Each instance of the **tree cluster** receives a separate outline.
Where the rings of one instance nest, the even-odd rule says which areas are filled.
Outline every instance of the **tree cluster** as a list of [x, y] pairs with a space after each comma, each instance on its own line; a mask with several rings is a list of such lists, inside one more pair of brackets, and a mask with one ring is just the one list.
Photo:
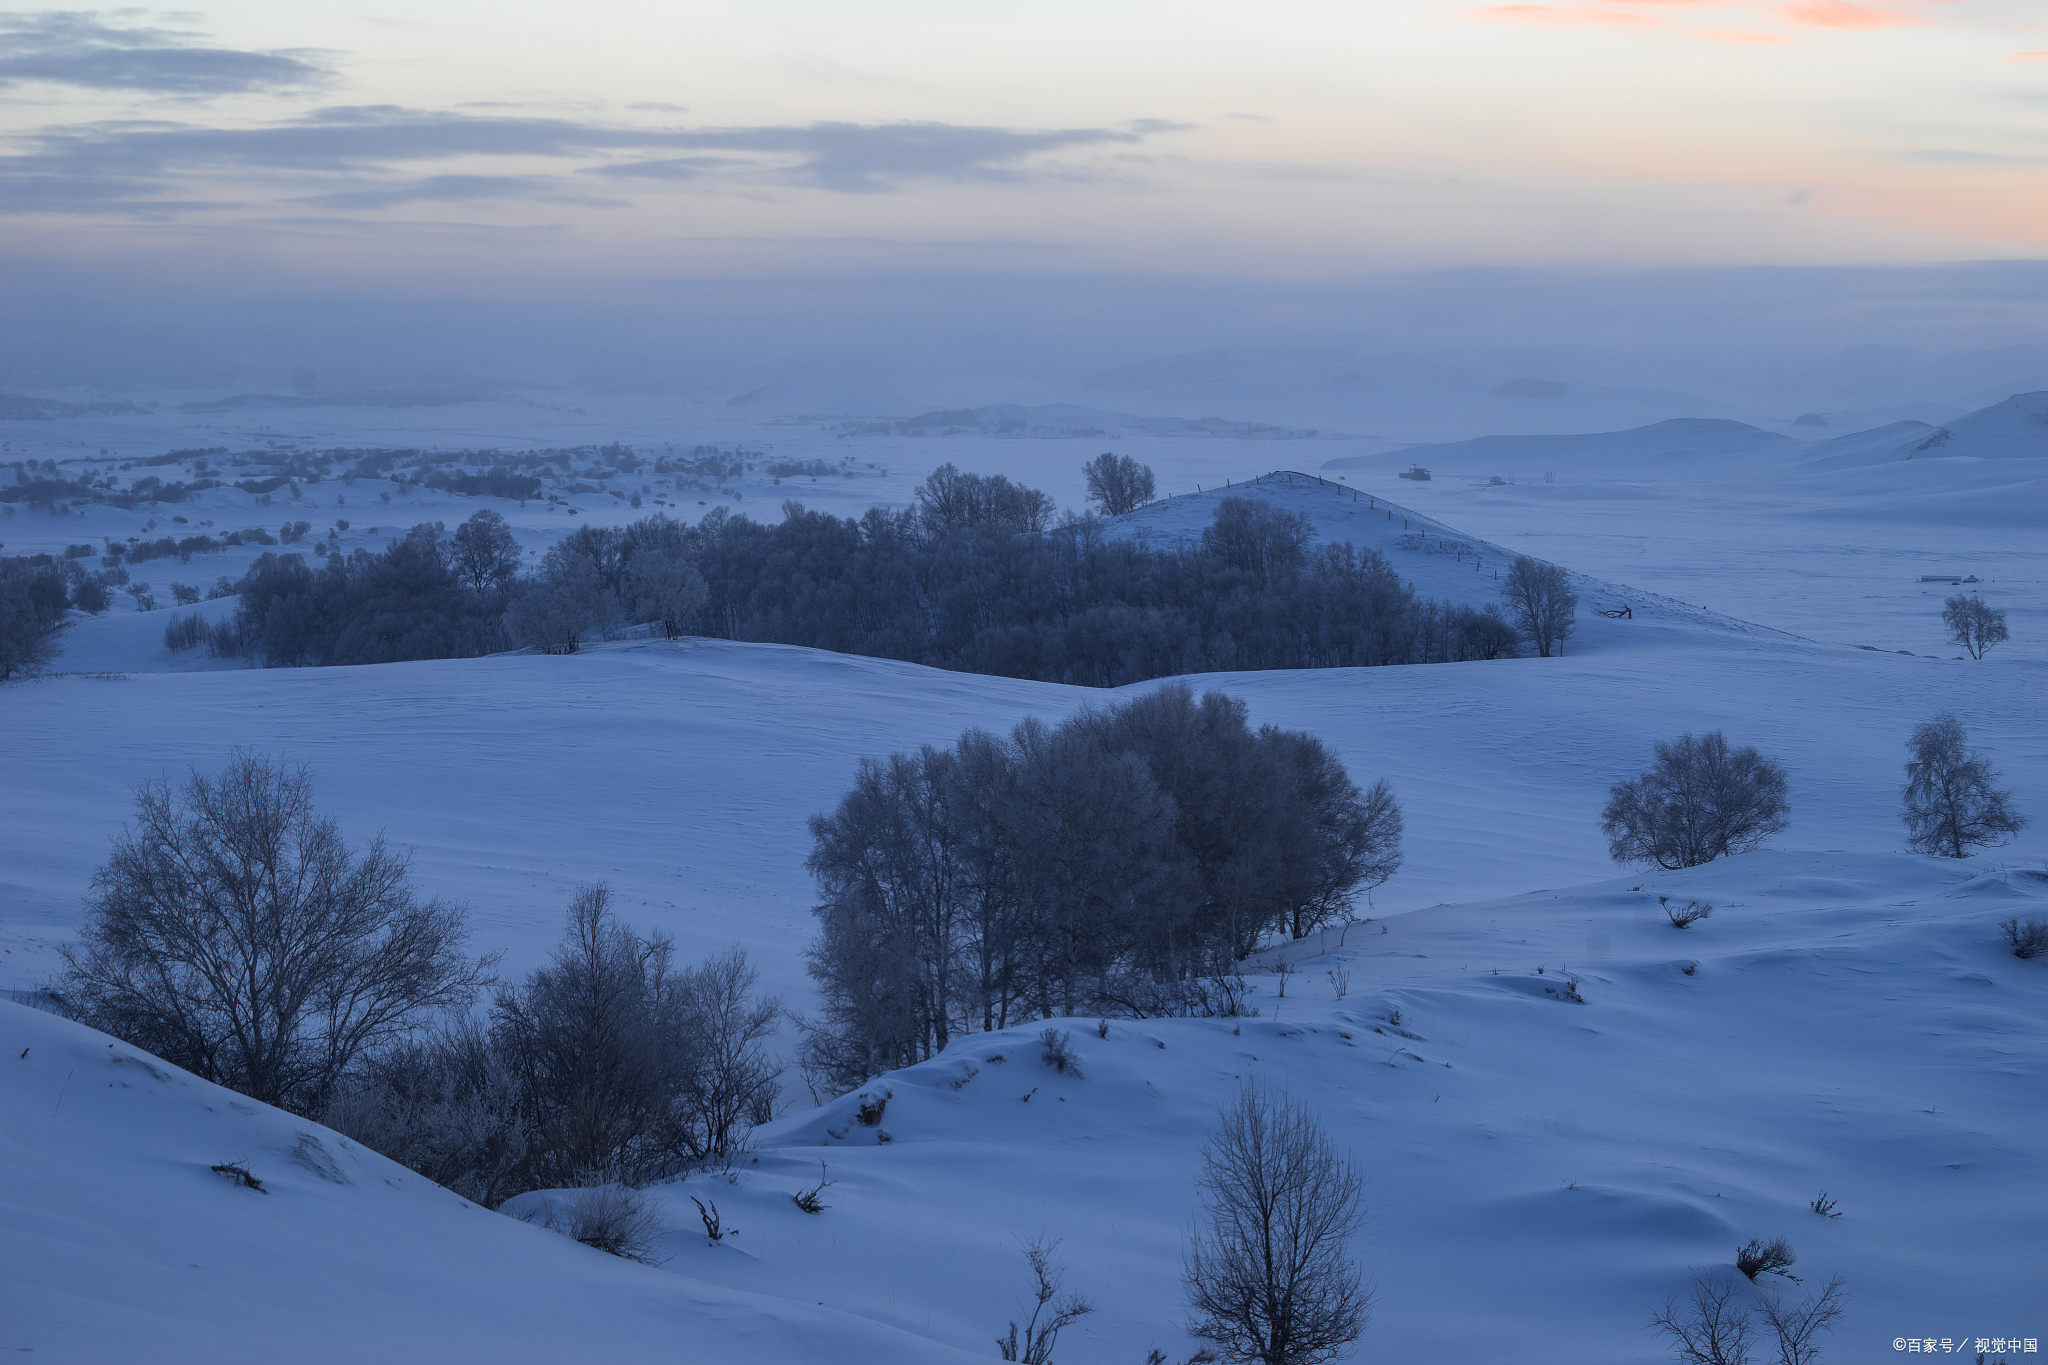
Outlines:
[[784, 521], [771, 527], [716, 511], [686, 533], [690, 556], [707, 588], [704, 608], [689, 633], [729, 639], [801, 645], [962, 671], [1102, 687], [1206, 671], [1371, 666], [1505, 657], [1515, 654], [1515, 629], [1497, 612], [1420, 600], [1377, 552], [1343, 544], [1314, 547], [1307, 520], [1254, 499], [1225, 498], [1198, 543], [1164, 546], [1110, 536], [1091, 518], [1039, 529], [1046, 507], [1006, 481], [940, 470], [908, 510], [872, 509], [859, 519], [839, 519], [786, 503]]
[[[38, 674], [56, 657], [71, 591], [64, 570], [54, 563], [33, 568], [22, 558], [0, 558], [0, 682]], [[104, 589], [100, 608], [104, 610]]]
[[602, 884], [582, 889], [569, 906], [565, 935], [547, 965], [497, 989], [486, 1019], [462, 1019], [401, 1046], [365, 1058], [351, 1071], [320, 1116], [329, 1126], [488, 1206], [532, 1189], [639, 1184], [670, 1177], [733, 1152], [748, 1129], [772, 1116], [780, 1070], [762, 1045], [775, 1032], [780, 1003], [756, 996], [757, 972], [737, 947], [692, 967], [678, 965], [665, 935], [641, 936], [618, 921]]
[[80, 941], [63, 949], [68, 969], [49, 1001], [62, 1012], [248, 1096], [313, 1118], [490, 1207], [528, 1189], [651, 1181], [727, 1155], [774, 1107], [779, 1069], [764, 1050], [781, 1006], [756, 995], [757, 973], [737, 947], [695, 966], [678, 965], [665, 936], [641, 937], [617, 920], [602, 884], [581, 891], [569, 907], [566, 935], [549, 963], [518, 982], [498, 982], [485, 1016], [468, 1013], [496, 961], [467, 956], [464, 907], [415, 895], [406, 859], [377, 840], [351, 850], [332, 821], [313, 810], [308, 772], [239, 752], [221, 774], [139, 788], [134, 819], [95, 876]]
[[348, 556], [333, 555], [317, 570], [296, 554], [264, 553], [235, 586], [240, 602], [233, 618], [216, 627], [208, 644], [221, 657], [244, 657], [271, 667], [384, 663], [408, 660], [471, 657], [512, 647], [503, 616], [517, 586], [518, 550], [498, 513], [485, 509], [449, 534], [441, 523], [422, 523], [379, 554], [360, 548]]
[[1086, 710], [1054, 727], [1028, 719], [1005, 738], [973, 729], [952, 745], [861, 761], [852, 790], [811, 824], [819, 933], [807, 953], [823, 1016], [805, 1031], [805, 1064], [843, 1089], [938, 1053], [954, 1035], [1072, 1014], [1137, 1016], [1219, 1012], [1208, 978], [1226, 973], [1267, 934], [1301, 937], [1343, 917], [1358, 894], [1385, 881], [1399, 865], [1400, 809], [1383, 780], [1362, 791], [1321, 741], [1305, 733], [1249, 725], [1242, 701], [1174, 684], [1114, 707]]

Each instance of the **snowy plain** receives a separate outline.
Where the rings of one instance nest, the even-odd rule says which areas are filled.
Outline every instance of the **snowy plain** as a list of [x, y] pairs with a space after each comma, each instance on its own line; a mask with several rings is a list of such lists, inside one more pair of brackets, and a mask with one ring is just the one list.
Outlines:
[[[1563, 659], [1201, 677], [1270, 722], [1322, 734], [1361, 781], [1386, 776], [1405, 804], [1407, 862], [1338, 943], [1290, 947], [1293, 977], [1258, 974], [1257, 1021], [1072, 1022], [1087, 1078], [1055, 1079], [1026, 1030], [964, 1040], [936, 1061], [886, 1079], [888, 1144], [846, 1118], [854, 1099], [798, 1104], [761, 1135], [761, 1159], [715, 1193], [739, 1235], [714, 1248], [690, 1233], [706, 1177], [668, 1191], [671, 1261], [647, 1271], [470, 1207], [302, 1122], [230, 1097], [38, 1013], [0, 1007], [8, 1092], [6, 1346], [77, 1361], [131, 1359], [146, 1340], [166, 1359], [558, 1358], [589, 1341], [605, 1359], [669, 1358], [683, 1341], [732, 1360], [982, 1360], [1025, 1287], [1018, 1239], [1047, 1235], [1100, 1309], [1065, 1337], [1059, 1359], [1089, 1365], [1182, 1350], [1176, 1263], [1202, 1131], [1243, 1074], [1263, 1074], [1311, 1097], [1366, 1168], [1371, 1221], [1357, 1250], [1381, 1297], [1359, 1358], [1628, 1362], [1663, 1356], [1641, 1326], [1647, 1307], [1752, 1236], [1788, 1235], [1809, 1279], [1842, 1273], [1856, 1297], [1830, 1358], [1875, 1359], [1900, 1336], [2040, 1336], [2048, 972], [2002, 950], [1996, 920], [2045, 910], [2041, 832], [1961, 864], [1906, 856], [1894, 810], [1905, 734], [1934, 710], [1955, 709], [2035, 815], [2048, 782], [2048, 651], [2040, 644], [2038, 523], [1988, 514], [1969, 525], [1970, 571], [2013, 617], [2015, 641], [1978, 664], [1941, 645], [1918, 573], [1948, 571], [1957, 525], [1911, 505], [2022, 505], [2042, 487], [2036, 455], [1987, 480], [1977, 465], [1918, 459], [1869, 499], [1868, 466], [1811, 470], [1815, 443], [1724, 432], [1714, 458], [1615, 457], [1602, 441], [1378, 453], [1386, 443], [1118, 433], [1112, 447], [1154, 465], [1171, 500], [1135, 515], [1129, 533], [1192, 535], [1225, 487], [1306, 511], [1325, 535], [1376, 545], [1425, 594], [1486, 601], [1494, 556], [1531, 552], [1575, 569], [1585, 606], [1629, 605], [1629, 621], [1586, 617]], [[345, 831], [413, 845], [422, 889], [469, 901], [475, 942], [521, 972], [542, 960], [576, 885], [608, 878], [626, 920], [672, 933], [687, 956], [742, 942], [790, 1004], [806, 1003], [806, 817], [835, 800], [859, 758], [1112, 699], [1114, 695], [773, 646], [621, 640], [576, 654], [305, 671], [199, 667], [162, 650], [163, 609], [79, 623], [57, 677], [0, 692], [10, 779], [0, 800], [0, 987], [45, 980], [135, 782], [249, 746], [305, 761]], [[1684, 873], [1616, 875], [1595, 825], [1607, 785], [1640, 769], [1655, 739], [1720, 726], [1791, 770], [1793, 825], [1769, 850]], [[857, 456], [866, 476], [746, 491], [733, 509], [767, 516], [782, 495], [845, 514], [897, 502], [939, 461], [1023, 478], [1078, 506], [1078, 465], [1110, 441], [843, 433], [724, 409], [670, 438]], [[423, 409], [377, 416], [410, 427], [323, 433], [337, 444], [507, 444], [514, 423], [540, 413], [530, 445], [628, 437], [646, 410], [604, 415]], [[0, 528], [10, 553], [79, 538], [80, 519], [20, 516]], [[460, 519], [482, 501], [422, 493], [377, 520]], [[9, 423], [9, 439], [108, 444], [107, 426]], [[1715, 916], [1680, 932], [1658, 914], [1657, 895], [1713, 900]], [[571, 519], [497, 503], [536, 550]], [[825, 1160], [838, 1183], [815, 1218], [787, 1202]], [[245, 1157], [276, 1194], [233, 1189], [205, 1167]], [[590, 520], [643, 516], [608, 496], [580, 499]], [[1584, 1005], [1543, 993], [1560, 970], [1581, 976]], [[1804, 1208], [1820, 1188], [1843, 1200], [1839, 1221]], [[1414, 460], [1436, 467], [1428, 484], [1394, 477]]]

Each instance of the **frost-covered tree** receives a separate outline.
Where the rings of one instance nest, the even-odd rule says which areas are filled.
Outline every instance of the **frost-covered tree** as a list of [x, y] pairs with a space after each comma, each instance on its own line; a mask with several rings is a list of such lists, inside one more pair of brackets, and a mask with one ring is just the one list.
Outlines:
[[1124, 515], [1151, 501], [1155, 497], [1156, 483], [1153, 471], [1133, 458], [1106, 452], [1083, 465], [1090, 500], [1096, 502], [1107, 516]]
[[1575, 614], [1579, 599], [1570, 591], [1568, 576], [1563, 568], [1522, 555], [1515, 560], [1501, 586], [1501, 596], [1509, 617], [1544, 658], [1550, 656], [1553, 645], [1561, 655], [1563, 644], [1575, 631]]
[[1657, 743], [1653, 767], [1641, 776], [1613, 786], [1600, 823], [1615, 861], [1626, 864], [1651, 864], [1667, 869], [1693, 867], [1719, 857], [1750, 851], [1788, 824], [1787, 779], [1784, 769], [1751, 747], [1732, 748], [1719, 730], [1698, 736], [1687, 733], [1675, 741]]
[[586, 556], [573, 552], [567, 542], [560, 542], [550, 549], [539, 578], [527, 583], [507, 609], [504, 620], [507, 631], [520, 644], [551, 654], [575, 653], [585, 633], [603, 624], [617, 607], [617, 598], [606, 586], [596, 565]]
[[646, 550], [636, 554], [629, 563], [627, 571], [628, 586], [633, 594], [637, 621], [658, 623], [668, 639], [676, 639], [687, 633], [704, 608], [708, 593], [703, 578], [687, 559]]
[[1966, 857], [1974, 847], [1995, 844], [2026, 826], [2027, 821], [2010, 810], [2011, 789], [1999, 790], [1995, 785], [2000, 775], [1986, 757], [1969, 749], [1966, 730], [1954, 712], [1944, 712], [1916, 726], [1908, 742], [1907, 780], [1902, 790], [1901, 819], [1908, 829], [1908, 844], [1914, 851], [1957, 858]]
[[1380, 884], [1400, 865], [1401, 812], [1384, 781], [1362, 791], [1321, 741], [1301, 732], [1249, 727], [1242, 701], [1176, 684], [1051, 726], [1027, 719], [1005, 737], [970, 730], [954, 745], [863, 761], [836, 809], [811, 820], [819, 931], [807, 954], [823, 1010], [805, 1029], [805, 1064], [838, 1090], [850, 1089], [876, 1073], [931, 1057], [962, 1031], [1000, 1029], [1029, 1019], [1097, 1012], [1146, 1016], [1214, 1009], [1197, 982], [1221, 974], [1272, 932], [1299, 937], [1344, 916], [1360, 892]]
[[1978, 595], [1960, 593], [1945, 599], [1943, 622], [1949, 633], [1948, 640], [1965, 648], [1973, 658], [1981, 659], [1989, 649], [2009, 638], [2004, 611], [1990, 607]]
[[1310, 1109], [1291, 1096], [1247, 1082], [1205, 1146], [1199, 1186], [1202, 1208], [1184, 1254], [1183, 1280], [1192, 1310], [1189, 1334], [1215, 1342], [1226, 1361], [1279, 1365], [1320, 1365], [1340, 1358], [1363, 1332], [1373, 1302], [1352, 1257], [1350, 1244], [1363, 1222], [1362, 1180], [1354, 1164], [1340, 1153]]

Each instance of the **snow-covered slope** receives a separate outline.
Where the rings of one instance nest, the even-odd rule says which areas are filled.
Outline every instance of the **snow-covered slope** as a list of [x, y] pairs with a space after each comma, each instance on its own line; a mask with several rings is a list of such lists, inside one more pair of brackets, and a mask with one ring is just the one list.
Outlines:
[[[1402, 467], [1411, 461], [1429, 467], [1435, 477], [1535, 479], [1551, 471], [1577, 477], [1671, 478], [1707, 476], [1731, 464], [1752, 464], [1757, 457], [1807, 449], [1803, 442], [1737, 421], [1714, 418], [1679, 418], [1627, 430], [1584, 434], [1491, 436], [1453, 443], [1410, 447], [1397, 453]], [[1394, 456], [1349, 456], [1327, 462], [1322, 468], [1347, 470], [1385, 465]]]
[[[1766, 851], [1698, 868], [1423, 910], [1333, 931], [1255, 964], [1252, 1020], [1064, 1021], [1081, 1075], [1045, 1066], [1034, 1025], [959, 1040], [943, 1055], [759, 1131], [759, 1151], [730, 1176], [702, 1175], [651, 1192], [665, 1212], [662, 1270], [627, 1264], [469, 1205], [323, 1130], [228, 1094], [47, 1015], [0, 1005], [4, 1266], [11, 1300], [1, 1344], [67, 1360], [563, 1360], [906, 1361], [981, 1358], [1027, 1286], [1019, 1244], [1045, 1236], [1097, 1310], [1061, 1339], [1065, 1365], [1121, 1365], [1152, 1348], [1185, 1350], [1178, 1271], [1203, 1136], [1244, 1077], [1301, 1094], [1364, 1169], [1370, 1222], [1352, 1247], [1380, 1299], [1360, 1359], [1431, 1359], [1454, 1334], [1460, 1358], [1546, 1365], [1635, 1365], [1660, 1354], [1641, 1329], [1649, 1308], [1752, 1238], [1788, 1237], [1807, 1285], [1840, 1274], [1855, 1298], [1827, 1358], [1875, 1360], [1900, 1336], [2041, 1336], [2034, 1305], [2042, 1235], [2027, 1194], [2048, 1179], [2038, 1135], [2048, 1123], [2048, 969], [2005, 952], [1997, 921], [2048, 912], [2048, 884], [1993, 861]], [[1679, 931], [1660, 912], [1660, 899], [1710, 901], [1713, 915]], [[234, 1188], [207, 1169], [226, 1160], [248, 1166], [270, 1193]], [[714, 1247], [702, 1235], [692, 1196], [713, 1203], [731, 1234]], [[826, 1211], [807, 1216], [790, 1197], [824, 1178]], [[1840, 1218], [1808, 1207], [1825, 1190]], [[854, 1111], [885, 1099], [872, 1126]]]
[[[247, 1100], [89, 1030], [19, 1004], [0, 1002], [0, 1173], [0, 1351], [59, 1362], [208, 1362], [508, 1361], [513, 1362], [712, 1360], [784, 1365], [795, 1360], [961, 1363], [985, 1357], [811, 1302], [719, 1287], [610, 1256], [472, 1204], [318, 1126]], [[210, 1168], [240, 1164], [263, 1188], [243, 1188]]]

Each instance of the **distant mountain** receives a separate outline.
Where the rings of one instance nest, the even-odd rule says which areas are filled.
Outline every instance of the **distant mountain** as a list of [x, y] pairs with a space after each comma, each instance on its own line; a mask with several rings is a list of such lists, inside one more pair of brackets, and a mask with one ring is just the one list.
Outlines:
[[1814, 449], [1820, 454], [1800, 467], [1809, 469], [1852, 468], [1919, 459], [1960, 458], [2005, 460], [2048, 457], [2048, 390], [2017, 394], [1937, 427], [1918, 422], [1902, 422], [1822, 443]]
[[475, 401], [472, 395], [450, 390], [371, 390], [314, 394], [284, 395], [253, 393], [180, 404], [178, 410], [206, 413], [244, 409], [340, 407], [369, 407], [402, 408], [439, 406]]
[[1217, 417], [1151, 417], [1058, 403], [1031, 407], [1006, 403], [969, 408], [932, 410], [917, 415], [856, 424], [861, 432], [912, 435], [934, 435], [973, 432], [995, 436], [1053, 438], [1099, 437], [1109, 439], [1125, 433], [1192, 437], [1213, 436], [1303, 439], [1320, 435], [1315, 429], [1284, 427], [1264, 423], [1231, 421]]
[[147, 408], [124, 402], [113, 401], [74, 403], [17, 394], [0, 392], [0, 420], [46, 420], [67, 419], [95, 415], [138, 414], [148, 412]]

